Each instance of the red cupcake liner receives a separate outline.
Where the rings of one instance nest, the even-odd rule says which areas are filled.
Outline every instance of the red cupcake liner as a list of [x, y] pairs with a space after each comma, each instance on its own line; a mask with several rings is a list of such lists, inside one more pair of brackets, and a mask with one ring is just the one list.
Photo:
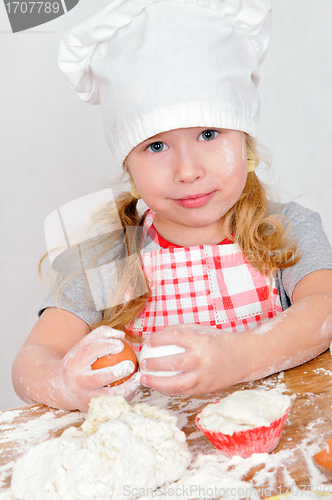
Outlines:
[[255, 453], [269, 453], [276, 448], [280, 439], [290, 408], [289, 406], [282, 416], [274, 421], [268, 426], [263, 426], [257, 427], [243, 431], [234, 432], [232, 435], [224, 434], [220, 432], [210, 431], [202, 427], [199, 422], [201, 412], [198, 413], [195, 420], [196, 426], [201, 430], [214, 446], [222, 452], [222, 454], [230, 458], [236, 455], [246, 458]]

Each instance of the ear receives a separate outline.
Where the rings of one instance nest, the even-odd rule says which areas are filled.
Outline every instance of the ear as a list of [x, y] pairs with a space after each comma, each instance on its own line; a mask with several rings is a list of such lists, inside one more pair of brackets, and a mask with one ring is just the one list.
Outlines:
[[132, 197], [137, 199], [137, 200], [141, 199], [141, 197], [137, 189], [135, 182], [129, 169], [128, 168], [129, 180], [131, 185], [130, 192], [130, 193]]

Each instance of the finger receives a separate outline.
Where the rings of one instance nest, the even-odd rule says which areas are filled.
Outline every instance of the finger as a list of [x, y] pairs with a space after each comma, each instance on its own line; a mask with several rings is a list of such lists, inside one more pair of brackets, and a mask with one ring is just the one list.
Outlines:
[[178, 346], [190, 349], [191, 345], [192, 338], [192, 334], [189, 330], [185, 330], [180, 328], [176, 325], [172, 325], [167, 327], [162, 330], [151, 335], [146, 339], [146, 343], [148, 347], [158, 347], [164, 345], [178, 345]]
[[140, 372], [136, 372], [130, 378], [122, 384], [119, 385], [111, 388], [109, 388], [109, 395], [120, 396], [127, 398], [137, 391], [140, 385], [141, 374]]
[[141, 380], [141, 384], [145, 386], [149, 387], [161, 392], [172, 395], [187, 395], [196, 394], [195, 389], [197, 386], [197, 375], [193, 372], [187, 372], [168, 377], [157, 377], [150, 375], [142, 375]]
[[140, 368], [144, 371], [189, 371], [195, 369], [197, 363], [194, 356], [187, 352], [183, 353], [177, 354], [155, 358], [147, 358], [143, 360], [140, 364]]
[[95, 340], [116, 338], [121, 340], [125, 337], [125, 333], [121, 331], [108, 327], [105, 325], [102, 326], [97, 328], [93, 330], [82, 339], [79, 343], [81, 345], [85, 345]]
[[100, 338], [109, 338], [114, 337], [112, 338], [124, 339], [125, 335], [126, 334], [122, 331], [106, 326], [107, 325], [103, 325], [93, 330], [92, 331], [89, 335], [93, 335], [93, 337], [97, 339]]
[[124, 345], [122, 340], [114, 339], [105, 340], [101, 338], [100, 340], [96, 340], [85, 346], [81, 350], [82, 363], [84, 363], [88, 366], [90, 366], [99, 358], [105, 356], [119, 354], [124, 349]]
[[83, 387], [87, 389], [93, 389], [107, 385], [126, 377], [132, 375], [135, 369], [135, 366], [133, 362], [129, 360], [125, 360], [115, 365], [95, 370], [91, 370], [83, 373], [81, 382]]
[[91, 369], [91, 365], [100, 357], [113, 354], [117, 354], [123, 350], [124, 346], [123, 341], [116, 339], [100, 339], [83, 346], [78, 344], [71, 349], [65, 356], [63, 361], [64, 363], [70, 371], [83, 372], [81, 371]]

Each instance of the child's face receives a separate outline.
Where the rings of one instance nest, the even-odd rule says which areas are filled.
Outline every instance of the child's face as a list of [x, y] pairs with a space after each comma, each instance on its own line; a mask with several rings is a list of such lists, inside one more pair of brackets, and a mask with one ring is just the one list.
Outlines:
[[220, 237], [221, 226], [219, 221], [238, 199], [243, 190], [247, 176], [247, 159], [245, 133], [234, 130], [197, 127], [176, 129], [159, 134], [141, 143], [130, 152], [127, 159], [128, 165], [142, 199], [156, 214], [154, 222], [156, 229], [167, 228], [171, 234], [175, 231], [179, 235], [183, 231], [203, 229], [207, 240]]

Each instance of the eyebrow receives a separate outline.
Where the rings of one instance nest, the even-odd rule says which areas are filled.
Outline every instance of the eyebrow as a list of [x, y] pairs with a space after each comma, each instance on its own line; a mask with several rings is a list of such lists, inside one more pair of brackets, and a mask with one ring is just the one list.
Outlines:
[[[144, 145], [145, 143], [152, 142], [150, 143], [157, 142], [158, 138], [159, 138], [169, 131], [163, 131], [165, 132], [161, 132], [152, 137], [147, 139], [141, 143], [139, 144]], [[221, 131], [225, 130], [223, 128], [215, 127], [205, 128], [207, 127], [196, 127], [202, 129], [202, 131], [207, 130], [214, 130]]]
[[147, 139], [140, 144], [145, 144], [146, 142], [153, 141], [158, 138], [164, 134], [164, 132], [162, 132], [152, 137]]

